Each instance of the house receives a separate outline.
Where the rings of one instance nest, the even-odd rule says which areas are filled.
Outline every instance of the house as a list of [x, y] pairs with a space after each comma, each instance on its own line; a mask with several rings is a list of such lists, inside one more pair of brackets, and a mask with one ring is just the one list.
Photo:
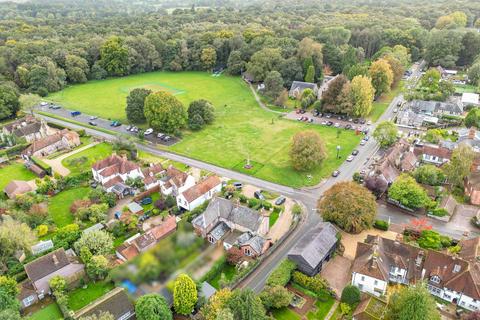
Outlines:
[[471, 106], [479, 106], [480, 104], [480, 95], [475, 93], [463, 93], [461, 97], [461, 103], [462, 103], [464, 107]]
[[474, 173], [470, 173], [470, 175], [465, 178], [464, 183], [464, 187], [465, 195], [467, 195], [470, 199], [470, 203], [474, 205], [480, 205], [480, 172], [472, 172]]
[[56, 152], [63, 150], [68, 150], [76, 147], [80, 145], [81, 143], [78, 133], [71, 131], [67, 129], [64, 129], [53, 134], [40, 139], [32, 141], [31, 145], [24, 150], [22, 154], [29, 157], [33, 156], [40, 157], [44, 157]]
[[222, 184], [220, 179], [216, 176], [210, 176], [197, 184], [187, 189], [181, 193], [177, 197], [177, 206], [186, 210], [190, 211], [201, 205], [206, 201], [211, 199], [216, 193], [220, 192], [222, 188]]
[[422, 162], [435, 165], [440, 166], [449, 161], [452, 155], [452, 150], [441, 146], [430, 144], [420, 144], [415, 146], [414, 151], [415, 154]]
[[314, 228], [304, 235], [290, 251], [288, 254], [288, 258], [296, 263], [298, 270], [309, 276], [313, 276], [320, 272], [325, 264], [330, 260], [334, 253], [338, 243], [337, 230], [330, 222], [321, 222]]
[[165, 174], [165, 170], [161, 164], [150, 164], [150, 166], [141, 170], [144, 177], [143, 181], [145, 185], [145, 189], [148, 190], [152, 189], [160, 185], [160, 177], [164, 172]]
[[167, 169], [164, 177], [161, 178], [159, 182], [160, 186], [161, 193], [167, 196], [171, 195], [175, 197], [182, 193], [185, 190], [195, 185], [195, 178], [188, 174], [179, 170], [171, 165]]
[[9, 199], [13, 199], [17, 197], [16, 196], [24, 194], [33, 191], [33, 189], [31, 185], [27, 182], [22, 180], [12, 180], [3, 190], [5, 194]]
[[121, 156], [114, 154], [93, 164], [92, 168], [92, 172], [94, 180], [102, 185], [107, 192], [114, 192], [121, 197], [129, 190], [124, 183], [129, 179], [144, 178], [142, 171], [137, 164], [127, 159], [126, 156]]
[[311, 89], [317, 97], [318, 91], [319, 90], [317, 84], [313, 83], [298, 81], [293, 81], [293, 82], [289, 91], [289, 97], [295, 98], [300, 97], [305, 89]]
[[84, 265], [78, 262], [73, 252], [69, 255], [62, 247], [25, 265], [25, 271], [28, 278], [24, 283], [22, 283], [19, 299], [23, 308], [25, 308], [35, 303], [39, 300], [43, 299], [45, 295], [50, 294], [49, 280], [53, 277], [58, 275], [63, 277], [67, 280], [67, 285], [71, 285], [85, 276]]
[[264, 253], [270, 243], [265, 237], [269, 230], [269, 218], [256, 211], [246, 207], [235, 204], [226, 199], [215, 197], [211, 201], [204, 212], [192, 220], [192, 224], [197, 234], [207, 239], [210, 243], [214, 244], [221, 241], [226, 236], [231, 238], [232, 234], [235, 238], [223, 245], [226, 250], [230, 249], [234, 244], [241, 248], [243, 253], [248, 256], [257, 256]]
[[441, 299], [458, 305], [463, 308], [474, 311], [480, 309], [480, 269], [478, 259], [479, 238], [460, 241], [461, 250], [457, 257], [441, 252], [419, 248], [397, 241], [369, 235], [364, 243], [358, 243], [354, 262], [352, 266], [352, 284], [356, 286], [362, 291], [378, 296], [387, 294], [387, 283], [397, 283], [409, 285], [422, 281], [426, 281], [429, 292]]
[[472, 147], [475, 152], [480, 152], [480, 132], [476, 130], [476, 129], [472, 127], [473, 128], [462, 128], [458, 130], [457, 131], [458, 137], [456, 142], [456, 146], [461, 145], [467, 145], [471, 147]]
[[449, 79], [457, 75], [458, 73], [458, 71], [456, 70], [446, 69], [442, 68], [444, 67], [438, 66], [435, 68], [439, 71], [442, 78], [443, 79]]
[[123, 244], [116, 248], [116, 256], [122, 261], [127, 261], [132, 259], [142, 252], [146, 251], [154, 246], [162, 239], [169, 235], [175, 231], [177, 226], [176, 219], [174, 216], [168, 216], [161, 224], [154, 227], [149, 230], [142, 235], [137, 234], [130, 238], [126, 240]]
[[444, 102], [432, 101], [416, 100], [412, 100], [403, 109], [398, 112], [396, 121], [398, 125], [410, 127], [419, 128], [427, 124], [432, 125], [437, 125], [439, 122], [439, 118], [445, 115], [450, 116], [463, 116], [464, 110], [463, 105], [460, 101]]
[[95, 300], [76, 312], [73, 318], [78, 319], [87, 317], [98, 316], [102, 313], [107, 312], [112, 315], [114, 320], [122, 320], [135, 319], [135, 309], [124, 288], [117, 287], [112, 290], [101, 297]]
[[44, 138], [51, 134], [53, 134], [56, 130], [51, 129], [43, 119], [38, 119], [30, 115], [5, 125], [2, 129], [2, 133], [8, 135], [14, 135], [19, 138], [25, 138], [28, 143]]

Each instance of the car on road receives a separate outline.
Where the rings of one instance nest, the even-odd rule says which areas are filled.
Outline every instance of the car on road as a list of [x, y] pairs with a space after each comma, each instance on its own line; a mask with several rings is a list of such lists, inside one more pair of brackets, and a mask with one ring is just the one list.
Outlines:
[[286, 200], [286, 198], [282, 196], [281, 196], [277, 198], [275, 202], [275, 205], [279, 206], [283, 204]]
[[79, 111], [73, 111], [70, 113], [72, 117], [75, 117], [80, 115], [82, 113]]
[[393, 113], [397, 113], [398, 111], [397, 107], [396, 109], [395, 107], [393, 110]]
[[149, 129], [145, 130], [144, 134], [145, 136], [149, 135], [153, 133], [153, 129], [151, 128], [147, 128]]
[[354, 160], [354, 156], [353, 155], [349, 155], [346, 159], [347, 162], [352, 162]]
[[40, 106], [44, 107], [48, 105], [48, 103], [46, 102], [42, 102], [41, 101]]
[[239, 182], [234, 182], [233, 185], [235, 188], [235, 189], [240, 190], [243, 188], [243, 183]]
[[97, 123], [93, 121], [89, 121], [88, 124], [92, 126], [97, 126]]
[[110, 126], [114, 127], [118, 127], [122, 125], [121, 124], [119, 121], [115, 121], [115, 120], [111, 122], [110, 125]]
[[340, 173], [340, 171], [339, 170], [335, 170], [334, 172], [333, 170], [332, 177], [337, 177]]
[[265, 198], [262, 192], [262, 190], [258, 190], [254, 192], [254, 197], [260, 200], [265, 200]]
[[96, 116], [92, 116], [91, 115], [90, 120], [95, 120], [99, 118]]
[[364, 146], [366, 144], [366, 140], [362, 139], [360, 143], [361, 146]]
[[355, 156], [359, 154], [359, 150], [356, 149], [352, 151], [352, 155]]

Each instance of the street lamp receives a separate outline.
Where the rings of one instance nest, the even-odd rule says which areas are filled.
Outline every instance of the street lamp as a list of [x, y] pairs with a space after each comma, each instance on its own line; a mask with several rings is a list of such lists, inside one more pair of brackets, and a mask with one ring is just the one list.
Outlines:
[[341, 146], [339, 145], [338, 144], [336, 148], [337, 152], [337, 160], [339, 157], [339, 153], [341, 149]]

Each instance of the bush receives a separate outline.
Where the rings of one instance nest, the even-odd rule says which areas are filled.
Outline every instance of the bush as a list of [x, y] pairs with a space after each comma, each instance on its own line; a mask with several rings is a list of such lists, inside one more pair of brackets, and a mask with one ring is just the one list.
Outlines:
[[302, 210], [301, 206], [299, 204], [295, 204], [293, 207], [292, 212], [294, 215], [298, 215], [301, 214]]
[[271, 203], [267, 201], [262, 201], [262, 206], [265, 210], [269, 210], [273, 207]]
[[81, 137], [85, 137], [86, 136], [86, 132], [85, 129], [80, 129], [76, 131], [79, 136]]
[[308, 276], [298, 271], [294, 271], [292, 275], [292, 281], [297, 284], [306, 289], [313, 292], [317, 295], [321, 294], [328, 286], [326, 280], [321, 277], [322, 276], [317, 275], [313, 277]]
[[436, 208], [428, 212], [430, 213], [430, 214], [435, 216], [440, 217], [448, 216], [449, 214], [447, 210], [443, 208]]
[[38, 158], [33, 156], [29, 159], [35, 164], [45, 171], [48, 175], [52, 175], [52, 170], [51, 166], [47, 164]]
[[257, 199], [255, 198], [251, 198], [249, 199], [248, 200], [248, 206], [249, 208], [258, 207], [260, 203], [261, 202]]
[[270, 275], [265, 283], [269, 286], [285, 286], [290, 281], [292, 274], [293, 270], [295, 270], [296, 266], [296, 264], [292, 261], [288, 259], [284, 259], [280, 264]]
[[387, 231], [389, 228], [389, 223], [387, 221], [381, 220], [375, 220], [373, 227], [380, 230]]
[[341, 301], [350, 305], [354, 305], [356, 303], [360, 302], [360, 291], [357, 287], [352, 285], [348, 285], [343, 289], [341, 297]]
[[246, 203], [248, 199], [245, 195], [241, 194], [239, 196], [239, 201], [242, 203]]

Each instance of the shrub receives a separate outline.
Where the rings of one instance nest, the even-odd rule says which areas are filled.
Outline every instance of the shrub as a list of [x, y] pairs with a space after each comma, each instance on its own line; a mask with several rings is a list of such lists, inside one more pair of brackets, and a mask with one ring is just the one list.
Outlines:
[[48, 175], [52, 175], [52, 170], [51, 166], [47, 164], [43, 161], [36, 157], [33, 156], [29, 158], [33, 163], [40, 167], [40, 168], [46, 172], [47, 172]]
[[296, 264], [292, 261], [287, 259], [284, 259], [280, 264], [270, 275], [265, 283], [269, 286], [284, 286], [289, 282], [291, 278], [292, 272], [296, 268]]
[[389, 223], [387, 221], [381, 220], [375, 220], [373, 227], [380, 230], [387, 231], [389, 228]]
[[255, 198], [251, 198], [249, 199], [248, 200], [248, 206], [249, 208], [258, 207], [260, 203], [261, 202], [257, 199]]
[[80, 129], [76, 131], [79, 136], [82, 137], [86, 136], [86, 132], [85, 129]]
[[341, 302], [348, 303], [346, 304], [352, 305], [356, 303], [360, 302], [360, 291], [357, 287], [352, 285], [348, 285], [343, 289], [341, 297]]
[[292, 275], [292, 278], [293, 282], [308, 290], [313, 292], [317, 295], [321, 293], [328, 285], [325, 279], [324, 279], [318, 275], [317, 275], [313, 277], [308, 276], [298, 271], [294, 271]]
[[447, 210], [443, 208], [435, 208], [429, 212], [430, 214], [435, 216], [440, 217], [448, 216], [449, 214]]
[[240, 202], [242, 203], [246, 203], [248, 199], [245, 195], [241, 194], [240, 193], [239, 198]]
[[174, 197], [170, 195], [168, 196], [167, 196], [165, 200], [165, 204], [167, 208], [170, 208], [176, 205], [176, 201]]
[[295, 204], [293, 207], [292, 212], [294, 215], [298, 215], [301, 214], [302, 210], [301, 206], [299, 204]]

